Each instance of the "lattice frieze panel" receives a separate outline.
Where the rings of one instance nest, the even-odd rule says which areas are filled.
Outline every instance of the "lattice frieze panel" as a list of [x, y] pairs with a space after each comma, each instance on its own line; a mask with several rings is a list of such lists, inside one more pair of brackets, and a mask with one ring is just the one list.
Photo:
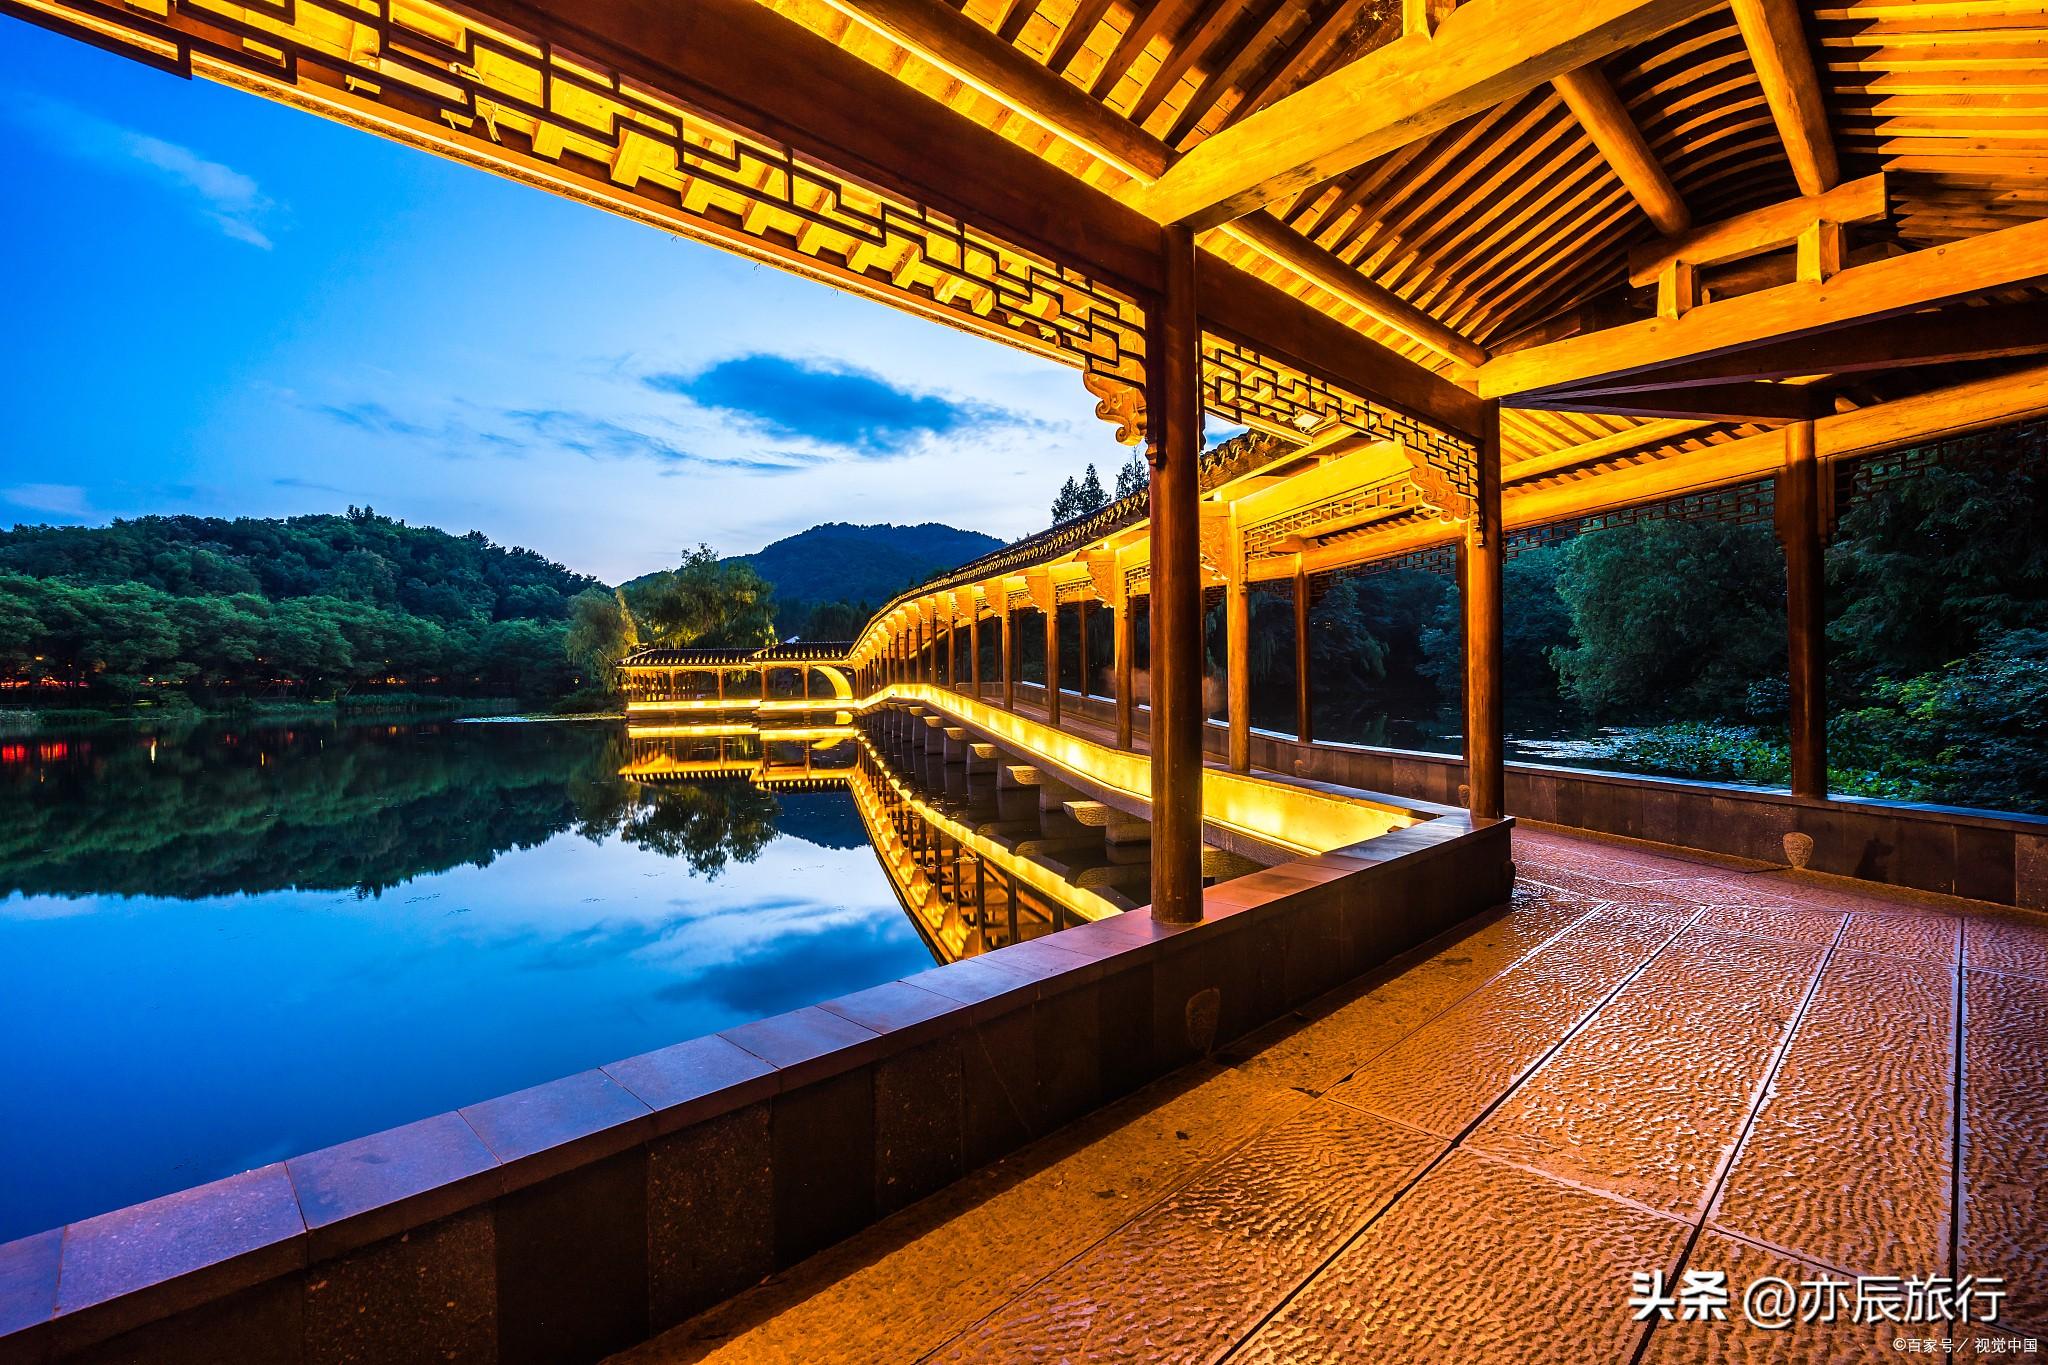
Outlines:
[[1457, 547], [1453, 544], [1439, 544], [1384, 558], [1364, 562], [1313, 577], [1312, 599], [1319, 599], [1330, 583], [1339, 577], [1366, 577], [1393, 571], [1419, 571], [1453, 578], [1457, 571]]
[[1221, 337], [1205, 333], [1203, 340], [1203, 396], [1205, 409], [1255, 429], [1300, 439], [1338, 425], [1377, 439], [1399, 439], [1446, 480], [1459, 496], [1469, 501], [1477, 497], [1477, 451], [1469, 442]]
[[1911, 481], [1939, 468], [1997, 470], [2040, 459], [2048, 450], [2048, 422], [2034, 421], [2015, 424], [1940, 442], [1904, 447], [1855, 458], [1832, 466], [1835, 515], [1900, 483]]
[[1247, 554], [1269, 553], [1276, 544], [1298, 534], [1341, 523], [1357, 525], [1383, 520], [1418, 506], [1416, 487], [1406, 478], [1396, 478], [1349, 490], [1336, 496], [1288, 512], [1246, 528], [1243, 538]]
[[468, 12], [418, 0], [287, 0], [249, 5], [220, 0], [15, 0], [20, 12], [182, 74], [205, 76], [779, 265], [1080, 366], [1092, 376], [1144, 383], [1142, 313], [1135, 300], [934, 210], [837, 175], [793, 149], [726, 125], [670, 96]]
[[1645, 522], [1674, 519], [1742, 524], [1770, 524], [1775, 517], [1775, 483], [1770, 478], [1739, 485], [1606, 512], [1593, 516], [1568, 519], [1509, 532], [1503, 553], [1510, 559], [1530, 549], [1559, 544], [1595, 530]]

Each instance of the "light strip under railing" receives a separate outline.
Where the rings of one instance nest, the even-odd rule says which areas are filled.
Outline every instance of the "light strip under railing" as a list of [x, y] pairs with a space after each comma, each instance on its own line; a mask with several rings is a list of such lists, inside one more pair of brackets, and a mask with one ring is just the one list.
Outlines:
[[[1267, 778], [1206, 767], [1203, 774], [1203, 812], [1205, 821], [1272, 845], [1309, 856], [1332, 851], [1418, 823], [1425, 816], [1392, 805]], [[890, 683], [860, 701], [863, 711], [892, 701], [922, 703], [1035, 759], [1062, 768], [1092, 783], [1150, 803], [1151, 763], [1146, 754], [1116, 749], [979, 700], [926, 683]]]

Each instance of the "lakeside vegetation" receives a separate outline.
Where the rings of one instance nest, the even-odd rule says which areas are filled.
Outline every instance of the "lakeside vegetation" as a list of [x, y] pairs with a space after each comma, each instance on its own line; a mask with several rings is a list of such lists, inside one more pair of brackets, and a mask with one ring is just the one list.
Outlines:
[[[701, 545], [672, 568], [613, 589], [528, 552], [354, 510], [281, 521], [152, 516], [99, 528], [26, 527], [0, 534], [0, 683], [0, 709], [28, 696], [57, 705], [245, 708], [284, 720], [310, 706], [332, 711], [607, 707], [615, 660], [640, 645], [742, 647], [790, 637], [848, 639], [869, 617], [867, 599], [782, 602], [756, 564], [779, 564], [814, 590], [863, 546], [895, 545], [888, 571], [945, 567], [930, 557], [993, 540], [945, 527], [817, 527], [752, 557], [725, 560]], [[2039, 472], [2048, 426], [2037, 423], [1952, 442], [1908, 477], [1878, 478], [1845, 508], [1827, 549], [1831, 787], [1843, 793], [2048, 812], [2048, 499]], [[1505, 660], [1511, 734], [1608, 737], [1586, 762], [1707, 779], [1782, 786], [1789, 778], [1783, 556], [1768, 524], [1649, 517], [1522, 549], [1506, 564]], [[1456, 750], [1456, 712], [1462, 661], [1458, 596], [1450, 574], [1408, 568], [1340, 575], [1327, 582], [1311, 614], [1312, 683], [1320, 737]], [[1285, 731], [1293, 726], [1293, 606], [1284, 588], [1253, 592], [1253, 722]], [[1019, 631], [1020, 671], [1043, 678], [1042, 629]], [[1209, 668], [1221, 680], [1225, 631], [1220, 603], [1209, 616]], [[1108, 619], [1095, 613], [1089, 654], [1109, 659]], [[1101, 480], [1084, 476], [1072, 488], [1093, 503]]]
[[[755, 565], [772, 565], [812, 591], [843, 569], [854, 586], [884, 584], [880, 597], [996, 540], [948, 527], [826, 526], [778, 542], [757, 556], [722, 559], [704, 545], [683, 554], [678, 565], [614, 589], [525, 549], [500, 547], [476, 531], [458, 536], [352, 507], [344, 514], [275, 519], [150, 516], [99, 527], [25, 526], [0, 533], [0, 707], [34, 707], [46, 721], [160, 710], [232, 711], [280, 720], [324, 711], [585, 710], [610, 706], [615, 661], [635, 646], [744, 647], [784, 637], [847, 638], [872, 612], [862, 597], [783, 602]], [[18, 713], [5, 725], [24, 731], [31, 722]]]
[[[1845, 508], [1827, 547], [1830, 785], [1837, 792], [2048, 814], [2048, 513], [2041, 463], [2048, 457], [2048, 424], [2035, 423], [1946, 443], [1938, 460], [1896, 478], [1879, 477]], [[1638, 520], [1523, 549], [1505, 564], [1505, 673], [1511, 729], [1622, 730], [1605, 761], [1632, 770], [1781, 787], [1790, 779], [1783, 556], [1771, 525], [1667, 517]], [[1384, 715], [1430, 716], [1457, 706], [1463, 672], [1456, 585], [1448, 574], [1403, 569], [1336, 577], [1311, 613], [1311, 675], [1320, 736], [1382, 743]], [[1253, 595], [1254, 721], [1287, 731], [1293, 724], [1292, 606], [1286, 590]], [[1210, 668], [1221, 676], [1221, 606], [1209, 616]], [[1884, 457], [1898, 467], [1915, 452]]]

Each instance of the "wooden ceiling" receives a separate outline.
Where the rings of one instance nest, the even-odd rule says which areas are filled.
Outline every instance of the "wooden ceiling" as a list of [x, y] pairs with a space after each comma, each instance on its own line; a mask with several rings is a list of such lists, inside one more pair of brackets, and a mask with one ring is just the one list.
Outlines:
[[[1571, 80], [1545, 81], [1296, 191], [1204, 238], [1207, 249], [1417, 362], [1462, 383], [1487, 359], [1655, 313], [1656, 289], [1629, 285], [1629, 253], [1687, 226], [1711, 225], [1882, 170], [1889, 202], [1886, 217], [1851, 231], [1847, 263], [1917, 250], [2048, 217], [2048, 14], [2036, 0], [1875, 0], [1845, 5], [1746, 0], [1735, 6], [1692, 6], [1690, 17], [1590, 63]], [[771, 7], [1086, 181], [1121, 197], [1167, 164], [1327, 76], [1447, 20], [1442, 0], [1014, 0], [769, 0]], [[1593, 442], [1614, 446], [1620, 463], [1757, 433], [1758, 424], [1513, 408], [1502, 415], [1505, 463], [1535, 470]], [[1073, 112], [1049, 111], [1045, 92], [933, 40], [945, 18], [1059, 81], [1113, 124], [1080, 127]], [[1724, 298], [1793, 278], [1790, 249], [1730, 268], [1707, 297]], [[1802, 134], [1785, 106], [1803, 60], [1817, 83], [1814, 125]], [[1921, 381], [1907, 374], [1856, 400], [1916, 391]]]

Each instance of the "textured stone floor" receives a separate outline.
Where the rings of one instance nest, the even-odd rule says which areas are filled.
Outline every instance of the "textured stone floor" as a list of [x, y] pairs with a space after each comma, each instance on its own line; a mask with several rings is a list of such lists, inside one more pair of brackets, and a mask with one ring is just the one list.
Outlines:
[[[1967, 1358], [1994, 1329], [1800, 1323], [1769, 1333], [1741, 1322], [1741, 1291], [1756, 1278], [2003, 1275], [2008, 1284], [1999, 1354], [2048, 1330], [2048, 917], [1885, 896], [1522, 829], [1516, 839], [1521, 880], [1513, 907], [976, 1175], [629, 1354], [630, 1362], [1148, 1361], [1822, 1361], [1901, 1358], [1905, 1338], [1950, 1338]], [[1632, 1273], [1723, 1271], [1735, 1301], [1727, 1322], [1635, 1323], [1628, 1309]]]

